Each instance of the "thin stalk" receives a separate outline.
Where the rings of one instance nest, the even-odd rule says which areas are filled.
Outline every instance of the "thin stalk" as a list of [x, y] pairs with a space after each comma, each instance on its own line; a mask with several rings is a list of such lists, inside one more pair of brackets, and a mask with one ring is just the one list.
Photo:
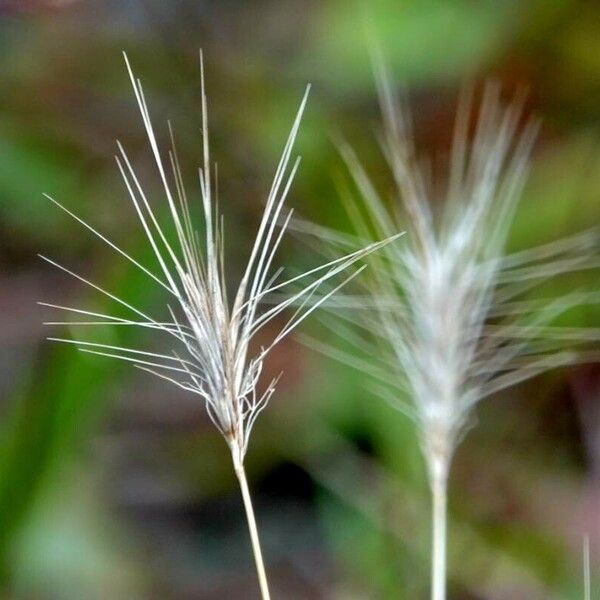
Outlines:
[[270, 596], [266, 573], [262, 555], [258, 531], [251, 498], [245, 472], [243, 465], [235, 468], [235, 470], [239, 483], [244, 504], [254, 557], [256, 569], [260, 587], [262, 600], [270, 600]]
[[432, 553], [431, 576], [431, 600], [445, 600], [446, 596], [446, 560], [447, 510], [447, 477], [437, 477], [432, 483], [431, 487], [433, 508], [432, 509]]
[[583, 542], [583, 554], [584, 596], [584, 600], [591, 600], [591, 579], [590, 556], [590, 542], [589, 535], [585, 534]]

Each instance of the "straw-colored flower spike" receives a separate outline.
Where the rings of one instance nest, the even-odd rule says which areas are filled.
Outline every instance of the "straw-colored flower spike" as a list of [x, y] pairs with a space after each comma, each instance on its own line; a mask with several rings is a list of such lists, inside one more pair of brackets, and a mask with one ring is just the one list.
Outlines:
[[[502, 251], [522, 187], [537, 126], [531, 123], [518, 133], [521, 110], [518, 100], [506, 108], [500, 104], [498, 87], [489, 84], [485, 91], [472, 142], [468, 142], [470, 124], [469, 103], [466, 98], [458, 114], [447, 187], [433, 186], [415, 160], [407, 118], [399, 111], [386, 77], [381, 73], [378, 82], [384, 120], [383, 145], [404, 211], [390, 207], [382, 200], [351, 148], [343, 142], [340, 148], [362, 202], [357, 204], [349, 191], [348, 206], [361, 240], [391, 235], [402, 226], [408, 233], [404, 244], [391, 246], [370, 258], [371, 268], [359, 284], [369, 283], [366, 298], [337, 298], [353, 311], [337, 311], [331, 328], [354, 349], [350, 353], [322, 345], [320, 349], [373, 376], [372, 390], [414, 420], [418, 429], [433, 497], [432, 599], [445, 599], [446, 561], [446, 489], [452, 454], [471, 421], [473, 409], [481, 399], [556, 366], [597, 359], [597, 353], [569, 347], [597, 338], [597, 331], [553, 326], [554, 318], [572, 306], [598, 299], [598, 295], [575, 292], [563, 297], [540, 300], [524, 299], [524, 293], [553, 275], [600, 266], [593, 250], [598, 247], [598, 231], [589, 231], [537, 248], [507, 255]], [[301, 222], [294, 224], [298, 230], [337, 242], [340, 247], [351, 247], [356, 240]], [[365, 332], [357, 337], [356, 324]]]
[[[155, 318], [83, 277], [47, 258], [42, 258], [131, 311], [130, 319], [47, 303], [42, 305], [85, 316], [91, 320], [61, 322], [68, 325], [129, 326], [153, 329], [164, 335], [164, 353], [83, 341], [49, 338], [55, 341], [74, 343], [83, 351], [126, 361], [201, 397], [210, 418], [228, 444], [244, 501], [262, 596], [269, 599], [269, 592], [252, 505], [244, 470], [244, 459], [253, 425], [275, 390], [276, 378], [259, 393], [258, 383], [266, 356], [278, 343], [340, 287], [359, 273], [364, 267], [354, 270], [325, 294], [315, 300], [315, 291], [390, 240], [375, 243], [297, 276], [281, 280], [282, 268], [272, 272], [272, 263], [291, 216], [287, 215], [282, 226], [277, 225], [300, 158], [287, 168], [309, 90], [304, 95], [279, 162], [248, 262], [232, 303], [228, 301], [222, 220], [215, 206], [208, 139], [207, 110], [202, 63], [202, 77], [203, 165], [199, 172], [205, 240], [194, 226], [174, 143], [168, 157], [169, 173], [163, 161], [140, 82], [135, 77], [125, 56], [126, 63], [177, 237], [177, 245], [168, 240], [122, 146], [116, 159], [135, 210], [160, 269], [160, 274], [154, 273], [54, 199], [48, 198], [149, 277], [171, 297], [175, 309], [167, 305], [169, 318]], [[256, 334], [291, 307], [293, 311], [271, 342], [252, 355], [251, 343]], [[284, 293], [293, 289], [280, 303], [262, 308], [263, 300], [274, 293]]]

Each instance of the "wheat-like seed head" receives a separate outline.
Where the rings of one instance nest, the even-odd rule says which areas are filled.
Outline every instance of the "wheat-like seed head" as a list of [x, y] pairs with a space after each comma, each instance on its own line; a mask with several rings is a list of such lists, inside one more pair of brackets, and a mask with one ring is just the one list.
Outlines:
[[[214, 198], [208, 135], [207, 104], [201, 55], [201, 90], [203, 145], [203, 166], [198, 170], [205, 230], [202, 237], [194, 225], [170, 125], [171, 145], [166, 168], [156, 137], [140, 81], [135, 77], [126, 56], [125, 60], [177, 238], [175, 245], [167, 237], [122, 145], [118, 144], [119, 153], [116, 160], [134, 208], [160, 268], [158, 276], [54, 199], [47, 197], [115, 251], [143, 272], [167, 293], [174, 308], [167, 304], [168, 318], [159, 320], [49, 258], [41, 257], [131, 312], [131, 319], [41, 302], [45, 306], [93, 318], [86, 321], [49, 322], [50, 325], [131, 326], [151, 329], [164, 334], [165, 352], [155, 352], [78, 340], [48, 338], [54, 341], [76, 344], [81, 351], [126, 361], [199, 396], [204, 400], [209, 417], [228, 443], [236, 468], [242, 465], [254, 423], [274, 392], [277, 379], [272, 380], [262, 393], [256, 392], [266, 356], [277, 344], [339, 288], [359, 273], [364, 267], [354, 270], [316, 300], [315, 293], [321, 285], [348, 270], [358, 261], [398, 236], [368, 245], [294, 277], [281, 279], [282, 268], [272, 271], [273, 260], [291, 218], [291, 211], [278, 227], [284, 203], [299, 165], [299, 157], [288, 168], [293, 147], [309, 92], [307, 87], [280, 159], [245, 271], [231, 303], [228, 299], [224, 252], [223, 225]], [[291, 307], [296, 307], [269, 344], [250, 357], [251, 343], [256, 334]], [[286, 294], [281, 301], [263, 310], [262, 305], [266, 297], [275, 293]]]
[[[551, 323], [566, 310], [580, 304], [598, 300], [600, 294], [577, 291], [563, 297], [534, 300], [524, 298], [525, 293], [551, 276], [600, 266], [595, 252], [600, 238], [595, 229], [547, 245], [508, 255], [504, 253], [505, 242], [523, 185], [537, 126], [530, 121], [519, 134], [522, 101], [519, 97], [509, 106], [502, 106], [497, 85], [486, 86], [472, 142], [468, 142], [470, 99], [464, 98], [458, 113], [447, 184], [438, 203], [434, 203], [435, 188], [415, 159], [409, 120], [399, 107], [384, 72], [380, 68], [378, 82], [384, 121], [382, 148], [390, 166], [403, 211], [382, 200], [351, 147], [343, 141], [339, 146], [361, 200], [356, 202], [352, 191], [347, 192], [348, 207], [361, 241], [376, 235], [390, 236], [404, 226], [409, 231], [404, 244], [391, 246], [369, 259], [372, 267], [360, 283], [369, 284], [362, 296], [338, 298], [335, 320], [324, 320], [353, 350], [348, 352], [311, 340], [319, 349], [373, 376], [372, 389], [416, 422], [432, 481], [445, 481], [452, 453], [467, 427], [475, 405], [486, 396], [557, 366], [598, 359], [598, 353], [576, 347], [599, 338], [597, 330], [558, 327]], [[357, 238], [332, 232], [298, 220], [293, 225], [298, 231], [327, 238], [341, 247], [352, 248]]]

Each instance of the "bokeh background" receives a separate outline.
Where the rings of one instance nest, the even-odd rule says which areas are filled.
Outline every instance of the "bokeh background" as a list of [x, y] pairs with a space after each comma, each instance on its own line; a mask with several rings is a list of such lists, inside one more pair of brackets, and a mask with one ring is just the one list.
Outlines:
[[[380, 43], [395, 79], [409, 88], [417, 138], [423, 152], [446, 152], [460, 86], [496, 77], [509, 97], [517, 88], [529, 90], [527, 112], [542, 117], [543, 126], [510, 245], [521, 249], [600, 223], [600, 4], [590, 0], [379, 0], [363, 3], [350, 0], [0, 0], [0, 597], [22, 599], [253, 599], [258, 595], [242, 507], [226, 447], [206, 417], [199, 399], [114, 362], [48, 343], [44, 336], [82, 333], [41, 325], [56, 316], [35, 301], [110, 310], [104, 300], [38, 260], [38, 251], [51, 256], [142, 307], [161, 309], [160, 293], [107, 248], [41, 196], [50, 193], [142, 260], [151, 258], [113, 160], [116, 137], [124, 142], [153, 197], [160, 202], [160, 192], [121, 56], [126, 49], [144, 85], [155, 123], [165, 140], [167, 118], [174, 123], [189, 189], [196, 185], [195, 170], [200, 161], [198, 48], [205, 49], [213, 157], [218, 161], [221, 203], [225, 216], [232, 278], [243, 265], [285, 136], [306, 83], [314, 85], [297, 146], [304, 160], [288, 204], [313, 221], [342, 229], [347, 225], [334, 181], [343, 170], [331, 137], [343, 133], [353, 144], [376, 180], [386, 181], [386, 167], [377, 146], [378, 109], [365, 41], [365, 22]], [[246, 460], [275, 598], [425, 598], [429, 568], [428, 493], [412, 425], [369, 393], [363, 376], [311, 351], [292, 338], [283, 343], [268, 364], [268, 374], [286, 371], [275, 396], [257, 424]], [[486, 401], [478, 410], [478, 423], [457, 452], [450, 489], [450, 587], [452, 599], [582, 598], [581, 534], [591, 534], [593, 571], [600, 563], [600, 371], [591, 365], [555, 371]], [[315, 260], [302, 240], [292, 240], [282, 250], [281, 261], [296, 267]], [[589, 305], [568, 314], [568, 324], [600, 327], [600, 309]], [[144, 336], [108, 330], [102, 339], [146, 343]], [[593, 286], [597, 271], [577, 279], [577, 284]], [[304, 328], [319, 333], [318, 319]]]

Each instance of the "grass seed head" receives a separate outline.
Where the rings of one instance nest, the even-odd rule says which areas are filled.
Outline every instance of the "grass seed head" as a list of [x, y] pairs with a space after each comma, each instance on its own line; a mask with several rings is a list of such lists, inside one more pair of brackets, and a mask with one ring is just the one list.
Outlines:
[[[125, 56], [126, 64], [176, 237], [170, 240], [138, 178], [123, 146], [119, 143], [116, 161], [133, 206], [159, 268], [158, 273], [145, 266], [53, 198], [49, 199], [163, 289], [169, 298], [163, 318], [159, 319], [50, 259], [42, 258], [127, 310], [131, 318], [123, 318], [55, 304], [41, 303], [48, 307], [87, 317], [86, 321], [62, 321], [68, 325], [103, 326], [127, 326], [153, 330], [162, 336], [161, 353], [72, 339], [50, 338], [55, 341], [75, 344], [84, 352], [122, 360], [201, 397], [211, 420], [229, 445], [236, 468], [242, 466], [253, 426], [274, 393], [278, 378], [272, 379], [260, 394], [258, 385], [265, 359], [271, 350], [338, 289], [363, 269], [354, 268], [357, 262], [393, 239], [369, 244], [294, 277], [282, 278], [283, 268], [273, 269], [274, 259], [292, 215], [291, 211], [284, 216], [283, 208], [301, 159], [291, 157], [310, 88], [306, 89], [282, 152], [243, 275], [230, 303], [227, 288], [223, 224], [214, 195], [215, 184], [209, 147], [207, 102], [201, 54], [201, 97], [203, 140], [203, 161], [199, 176], [204, 226], [202, 234], [194, 223], [171, 128], [171, 147], [166, 159], [160, 150], [142, 87]], [[291, 314], [267, 345], [251, 354], [255, 335], [293, 308]], [[323, 295], [316, 294], [323, 284], [336, 280], [336, 284]], [[274, 304], [264, 305], [265, 300], [275, 294], [283, 296]]]

